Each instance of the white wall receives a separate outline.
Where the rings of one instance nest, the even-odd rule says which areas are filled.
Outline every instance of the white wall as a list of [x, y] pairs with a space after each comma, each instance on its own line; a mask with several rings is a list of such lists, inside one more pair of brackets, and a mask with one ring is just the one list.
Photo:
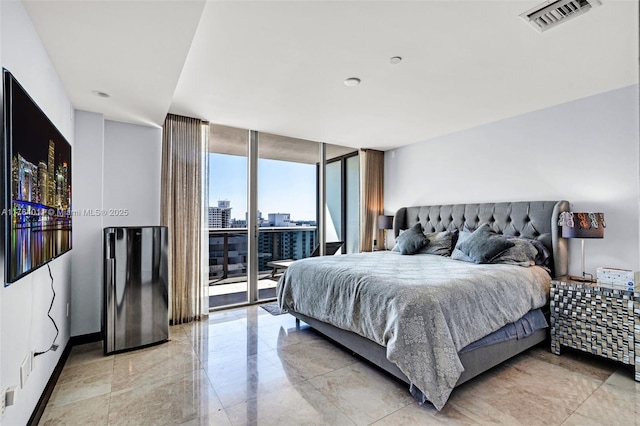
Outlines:
[[104, 120], [103, 115], [84, 111], [76, 111], [76, 134], [74, 176], [74, 193], [73, 210], [79, 215], [74, 217], [74, 264], [72, 274], [71, 336], [79, 336], [99, 332], [101, 328], [102, 296], [102, 228], [109, 226], [128, 226], [159, 225], [160, 213], [161, 129]]
[[[399, 148], [385, 152], [385, 212], [390, 215], [403, 206], [476, 202], [565, 199], [571, 202], [573, 211], [604, 212], [607, 224], [604, 240], [587, 240], [585, 269], [592, 274], [599, 265], [640, 270], [639, 235], [639, 110], [639, 86], [635, 85], [602, 94]], [[570, 274], [580, 275], [580, 242], [574, 239], [570, 243]]]
[[[105, 121], [105, 128], [103, 207], [108, 212], [104, 219], [104, 226], [133, 226], [160, 225], [160, 182], [162, 151], [161, 129], [112, 121]], [[110, 210], [119, 210], [126, 209], [127, 215], [110, 214]]]
[[[71, 261], [75, 248], [50, 263], [56, 296], [51, 314], [60, 329], [58, 340], [59, 349], [36, 358], [34, 368], [23, 389], [20, 389], [19, 369], [24, 358], [30, 355], [32, 350], [45, 350], [50, 346], [55, 335], [55, 330], [47, 315], [52, 295], [47, 267], [41, 268], [5, 288], [0, 288], [0, 389], [17, 385], [18, 392], [15, 405], [7, 408], [4, 417], [0, 421], [4, 425], [22, 425], [27, 423], [69, 339], [70, 326], [66, 313], [66, 303], [70, 300]], [[0, 2], [0, 63], [11, 72], [72, 145], [74, 140], [72, 106], [45, 50], [21, 2]]]
[[75, 117], [74, 171], [73, 182], [73, 210], [77, 214], [73, 219], [75, 259], [72, 269], [71, 336], [78, 336], [98, 332], [100, 328], [102, 270], [101, 265], [103, 216], [95, 213], [102, 209], [104, 122], [102, 114], [76, 110]]

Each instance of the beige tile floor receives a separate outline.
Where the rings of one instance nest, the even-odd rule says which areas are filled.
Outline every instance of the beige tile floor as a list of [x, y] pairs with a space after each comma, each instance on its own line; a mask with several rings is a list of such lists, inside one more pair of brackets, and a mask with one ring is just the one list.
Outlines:
[[438, 412], [431, 406], [418, 406], [409, 395], [406, 385], [388, 376], [323, 338], [306, 326], [296, 327], [294, 318], [288, 315], [272, 316], [261, 308], [254, 306], [213, 313], [207, 321], [170, 328], [171, 342], [141, 350], [104, 357], [99, 343], [74, 347], [40, 422], [45, 425], [346, 425], [502, 424], [507, 425], [640, 425], [640, 384], [634, 382], [630, 371], [617, 365], [569, 352], [557, 357], [543, 347], [535, 348], [457, 388], [443, 410]]

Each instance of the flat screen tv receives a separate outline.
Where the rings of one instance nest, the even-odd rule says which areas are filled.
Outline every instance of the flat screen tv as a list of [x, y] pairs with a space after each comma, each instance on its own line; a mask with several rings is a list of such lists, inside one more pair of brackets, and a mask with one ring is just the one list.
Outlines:
[[3, 179], [4, 183], [3, 192], [4, 204], [3, 208], [5, 253], [5, 287], [71, 249], [72, 245], [71, 174], [71, 146], [10, 72], [3, 68]]

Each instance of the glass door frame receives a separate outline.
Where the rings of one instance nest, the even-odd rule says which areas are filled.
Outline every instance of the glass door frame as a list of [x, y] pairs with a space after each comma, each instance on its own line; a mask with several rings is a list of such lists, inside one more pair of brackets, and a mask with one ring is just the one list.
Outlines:
[[[259, 169], [258, 165], [259, 157], [259, 132], [249, 129], [247, 152], [248, 163], [247, 174], [248, 195], [247, 202], [247, 232], [248, 236], [247, 257], [247, 304], [253, 304], [272, 300], [270, 299], [259, 299], [258, 282], [259, 273], [258, 252], [259, 231], [258, 214], [258, 181]], [[325, 177], [326, 155], [326, 144], [319, 141], [319, 166], [318, 179], [318, 211], [317, 230], [320, 256], [325, 255], [325, 245], [326, 239], [324, 207], [326, 203], [326, 186]]]
[[[340, 220], [341, 232], [339, 239], [343, 241], [342, 250], [342, 254], [346, 254], [348, 245], [348, 234], [347, 230], [348, 222], [348, 211], [347, 207], [348, 199], [348, 180], [347, 159], [358, 156], [360, 152], [356, 151], [327, 160], [323, 163], [324, 167], [321, 167], [321, 163], [317, 163], [318, 177], [320, 180], [320, 173], [326, 171], [326, 165], [333, 163], [340, 162], [340, 174], [341, 198], [340, 202], [341, 216]], [[323, 175], [323, 183], [325, 186], [325, 201], [323, 204], [325, 208], [321, 208], [319, 186], [318, 187], [317, 197], [318, 201], [317, 205], [318, 210], [317, 211], [318, 223], [320, 223], [320, 212], [324, 214], [326, 207], [326, 179]], [[323, 229], [326, 237], [326, 229], [323, 225]], [[323, 242], [322, 247], [326, 246]]]

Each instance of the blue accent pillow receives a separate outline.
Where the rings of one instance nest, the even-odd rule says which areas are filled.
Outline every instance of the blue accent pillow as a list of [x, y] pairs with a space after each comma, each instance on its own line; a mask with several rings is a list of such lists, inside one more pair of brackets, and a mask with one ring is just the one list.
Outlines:
[[396, 240], [396, 246], [394, 250], [397, 248], [401, 255], [411, 255], [416, 253], [430, 242], [424, 234], [423, 235], [421, 224], [418, 223], [399, 235]]
[[492, 259], [502, 252], [514, 246], [513, 242], [502, 237], [492, 231], [488, 224], [484, 223], [466, 238], [463, 238], [462, 233], [461, 234], [455, 248], [459, 250], [465, 255], [476, 263], [490, 263]]

